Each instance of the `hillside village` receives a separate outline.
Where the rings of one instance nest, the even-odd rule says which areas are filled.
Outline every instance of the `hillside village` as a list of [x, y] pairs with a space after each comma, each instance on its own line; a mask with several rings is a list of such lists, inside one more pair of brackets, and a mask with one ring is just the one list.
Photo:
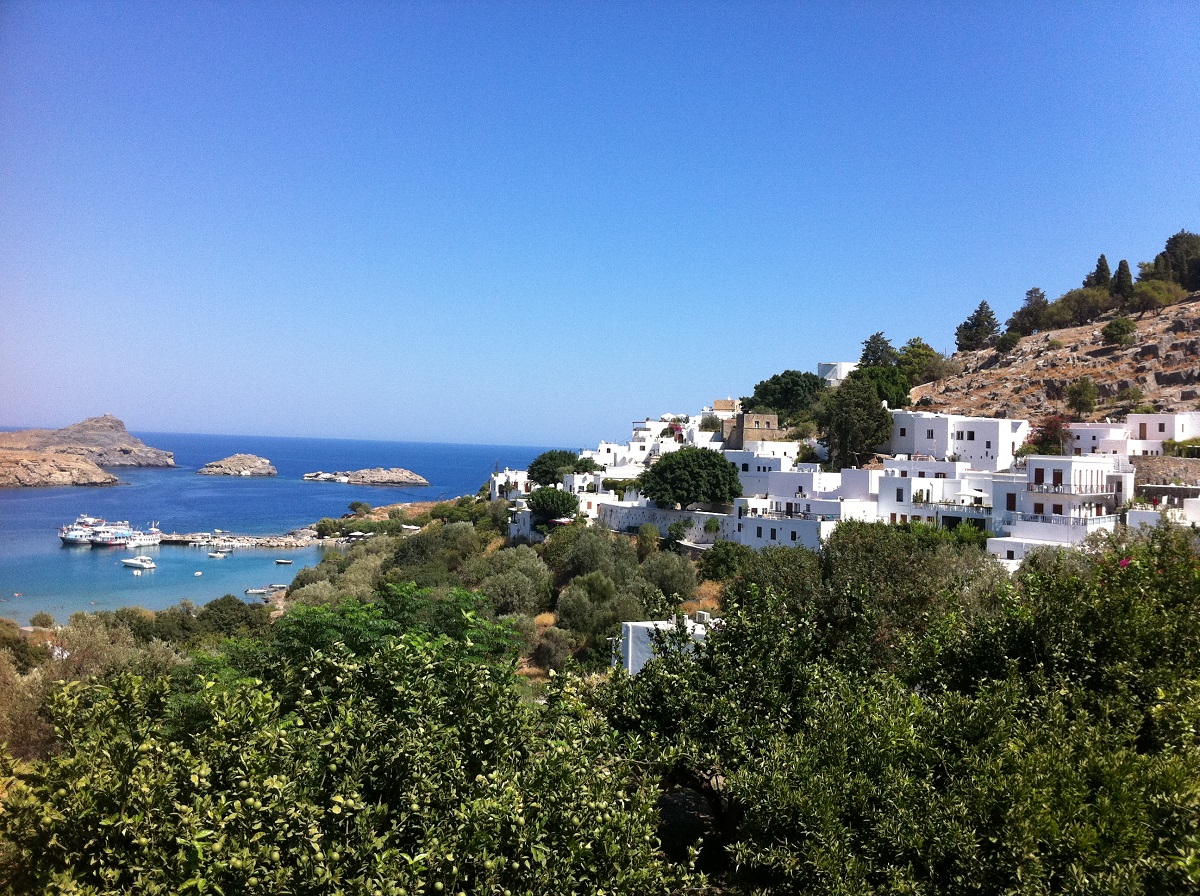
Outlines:
[[[722, 540], [758, 549], [774, 545], [817, 548], [841, 521], [852, 520], [928, 524], [949, 530], [965, 524], [987, 534], [987, 550], [1012, 571], [1036, 548], [1080, 545], [1088, 535], [1120, 525], [1156, 524], [1164, 515], [1182, 524], [1200, 524], [1200, 460], [1164, 456], [1173, 445], [1200, 437], [1199, 411], [1200, 296], [1138, 323], [1138, 341], [1129, 345], [1104, 345], [1101, 321], [1026, 338], [1008, 354], [991, 348], [955, 355], [963, 372], [911, 390], [912, 407], [890, 409], [891, 433], [868, 464], [833, 470], [813, 460], [825, 447], [813, 438], [795, 439], [774, 414], [746, 413], [737, 399], [718, 400], [694, 415], [665, 415], [634, 422], [628, 440], [603, 443], [578, 455], [588, 472], [567, 472], [554, 487], [577, 496], [579, 514], [614, 531], [633, 533], [649, 523], [697, 555]], [[742, 494], [730, 503], [667, 506], [638, 492], [639, 477], [667, 455], [687, 447], [716, 450], [737, 468]], [[517, 544], [542, 540], [528, 498], [538, 486], [525, 471], [505, 469], [491, 476], [490, 496], [514, 501], [508, 535]], [[1094, 381], [1099, 398], [1093, 419], [1064, 420], [1056, 453], [1035, 453], [1039, 420], [1061, 411], [1067, 385], [1085, 375]], [[827, 386], [838, 386], [858, 365], [841, 362], [819, 365], [818, 374]]]

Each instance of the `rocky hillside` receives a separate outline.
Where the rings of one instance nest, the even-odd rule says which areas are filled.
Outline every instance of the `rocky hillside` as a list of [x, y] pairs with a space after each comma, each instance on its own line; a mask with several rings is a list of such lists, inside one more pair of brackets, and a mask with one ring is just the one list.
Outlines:
[[15, 487], [87, 485], [112, 485], [118, 482], [117, 477], [84, 458], [52, 452], [0, 449], [0, 488]]
[[73, 455], [84, 458], [101, 467], [171, 467], [175, 465], [172, 452], [151, 448], [130, 434], [121, 420], [111, 415], [90, 418], [59, 430], [33, 429], [0, 434], [0, 449], [15, 449]]
[[964, 366], [961, 374], [913, 389], [912, 397], [914, 409], [963, 414], [1034, 419], [1053, 413], [1071, 414], [1066, 405], [1066, 389], [1077, 379], [1088, 376], [1096, 385], [1100, 401], [1090, 419], [1121, 416], [1140, 406], [1149, 405], [1164, 411], [1200, 410], [1200, 294], [1193, 294], [1187, 301], [1134, 320], [1138, 329], [1130, 346], [1106, 345], [1100, 333], [1113, 314], [1083, 326], [1050, 331], [1022, 338], [1014, 350], [1002, 355], [993, 349], [959, 353], [954, 357]]

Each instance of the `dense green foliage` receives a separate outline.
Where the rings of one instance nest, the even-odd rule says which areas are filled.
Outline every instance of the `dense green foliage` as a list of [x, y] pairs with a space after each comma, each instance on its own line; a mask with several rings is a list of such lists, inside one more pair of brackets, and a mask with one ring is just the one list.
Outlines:
[[1129, 345], [1133, 344], [1136, 328], [1136, 324], [1129, 318], [1119, 315], [1103, 327], [1100, 333], [1106, 344], [1117, 345]]
[[975, 311], [962, 323], [956, 328], [956, 346], [961, 351], [974, 351], [988, 346], [998, 334], [999, 326], [996, 317], [986, 301], [982, 301]]
[[886, 402], [889, 408], [907, 407], [910, 403], [911, 382], [899, 367], [893, 366], [883, 367], [873, 366], [871, 367], [860, 367], [851, 372], [839, 388], [852, 380], [866, 381], [872, 385], [879, 399]]
[[826, 390], [824, 380], [812, 373], [793, 370], [786, 370], [756, 384], [752, 396], [741, 398], [742, 410], [748, 413], [776, 413], [782, 426], [792, 426], [806, 418]]
[[858, 363], [860, 367], [891, 367], [896, 366], [899, 360], [899, 354], [882, 331], [873, 334], [863, 341], [863, 350]]
[[1098, 391], [1095, 384], [1090, 377], [1080, 377], [1070, 384], [1066, 390], [1067, 406], [1081, 416], [1086, 416], [1094, 411], [1098, 397]]
[[1183, 230], [1167, 239], [1163, 252], [1157, 255], [1152, 263], [1143, 266], [1138, 279], [1144, 280], [1172, 281], [1188, 291], [1200, 290], [1200, 235]]
[[736, 467], [720, 453], [709, 449], [687, 446], [663, 456], [641, 476], [641, 492], [647, 497], [666, 504], [677, 504], [685, 508], [694, 503], [727, 503], [742, 493], [740, 481]]
[[572, 517], [578, 511], [578, 498], [573, 493], [550, 487], [543, 487], [535, 490], [528, 497], [529, 506], [537, 523], [542, 524], [555, 519]]
[[838, 469], [848, 466], [857, 466], [865, 455], [871, 453], [891, 435], [892, 417], [883, 406], [876, 388], [870, 379], [865, 377], [850, 377], [845, 380], [823, 404], [820, 415], [832, 464]]
[[551, 450], [542, 453], [530, 463], [527, 473], [530, 480], [544, 487], [553, 487], [559, 485], [564, 475], [575, 472], [588, 472], [596, 469], [595, 461], [590, 458], [580, 458], [575, 452], [564, 450]]
[[1200, 886], [1200, 681], [1200, 567], [1189, 535], [1168, 530], [1098, 542], [1093, 553], [1035, 555], [1011, 585], [971, 547], [956, 547], [927, 529], [862, 525], [839, 536], [819, 555], [780, 558], [797, 568], [778, 583], [797, 583], [782, 593], [749, 577], [727, 597], [723, 622], [702, 644], [663, 653], [634, 679], [617, 675], [595, 697], [616, 727], [637, 736], [666, 779], [696, 793], [711, 810], [701, 864], [720, 871], [733, 891], [765, 894], [1106, 892], [1184, 894]]

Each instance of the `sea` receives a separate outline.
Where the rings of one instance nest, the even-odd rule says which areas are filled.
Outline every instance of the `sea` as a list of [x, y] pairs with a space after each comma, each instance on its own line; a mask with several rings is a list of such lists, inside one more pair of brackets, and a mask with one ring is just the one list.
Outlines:
[[[282, 534], [311, 524], [324, 517], [340, 517], [355, 500], [378, 506], [406, 502], [445, 500], [476, 493], [496, 469], [524, 469], [544, 448], [535, 447], [139, 432], [134, 434], [149, 446], [174, 452], [176, 468], [111, 468], [122, 482], [117, 486], [0, 489], [0, 615], [27, 626], [32, 615], [44, 610], [64, 624], [74, 612], [108, 610], [130, 605], [159, 610], [186, 600], [200, 605], [229, 593], [244, 598], [245, 590], [289, 583], [300, 569], [320, 562], [323, 548], [237, 550], [223, 559], [208, 558], [208, 548], [160, 545], [135, 549], [64, 547], [57, 530], [84, 514], [145, 528], [156, 523], [164, 532], [225, 532], [250, 535]], [[365, 486], [301, 480], [304, 472], [353, 470], [400, 467], [419, 473], [431, 483], [426, 487]], [[268, 458], [278, 469], [277, 477], [200, 476], [196, 471], [205, 464], [237, 453], [249, 453]], [[153, 556], [157, 569], [137, 572], [120, 564], [120, 559], [137, 553]], [[292, 559], [291, 565], [275, 564], [276, 559]]]

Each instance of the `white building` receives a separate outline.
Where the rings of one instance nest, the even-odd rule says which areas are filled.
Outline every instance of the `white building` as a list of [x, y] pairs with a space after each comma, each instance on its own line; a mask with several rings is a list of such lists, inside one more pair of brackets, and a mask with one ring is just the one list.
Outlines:
[[890, 411], [893, 419], [892, 434], [888, 444], [888, 452], [896, 455], [925, 456], [940, 460], [955, 460], [968, 463], [976, 470], [1000, 471], [1009, 469], [1029, 435], [1030, 428], [1027, 420], [973, 417], [900, 409]]
[[1008, 494], [1003, 513], [997, 513], [995, 531], [1006, 531], [1006, 535], [988, 539], [988, 551], [1014, 566], [1036, 547], [1076, 545], [1092, 533], [1102, 529], [1112, 531], [1119, 521], [1118, 511], [1133, 495], [1134, 469], [1125, 457], [1097, 454], [1076, 456], [1051, 456], [1031, 455], [1026, 460], [1025, 489]]
[[857, 369], [859, 365], [854, 362], [818, 362], [817, 367], [817, 376], [823, 379], [828, 387], [835, 388], [848, 377], [850, 373]]

